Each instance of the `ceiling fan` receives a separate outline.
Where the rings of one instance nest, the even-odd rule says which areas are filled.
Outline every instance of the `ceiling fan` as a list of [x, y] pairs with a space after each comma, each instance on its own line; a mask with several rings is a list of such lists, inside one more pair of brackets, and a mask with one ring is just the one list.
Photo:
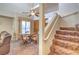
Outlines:
[[31, 10], [27, 12], [22, 12], [23, 14], [29, 16], [29, 17], [34, 16], [40, 17], [39, 16], [39, 12], [38, 12], [34, 10]]

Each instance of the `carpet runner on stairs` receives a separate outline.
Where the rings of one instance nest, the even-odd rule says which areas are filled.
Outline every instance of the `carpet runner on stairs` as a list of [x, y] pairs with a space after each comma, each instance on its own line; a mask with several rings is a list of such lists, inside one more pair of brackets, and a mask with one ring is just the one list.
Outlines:
[[78, 31], [73, 27], [60, 27], [60, 30], [57, 30], [53, 40], [52, 43], [51, 48], [50, 46], [50, 51], [49, 55], [78, 55], [79, 53], [79, 31]]

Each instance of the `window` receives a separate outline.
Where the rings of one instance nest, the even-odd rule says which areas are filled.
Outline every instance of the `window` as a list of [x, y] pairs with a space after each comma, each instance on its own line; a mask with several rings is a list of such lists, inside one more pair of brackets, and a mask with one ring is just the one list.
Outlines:
[[29, 34], [30, 34], [30, 21], [25, 22], [27, 21], [22, 21], [22, 34], [26, 34], [24, 33]]

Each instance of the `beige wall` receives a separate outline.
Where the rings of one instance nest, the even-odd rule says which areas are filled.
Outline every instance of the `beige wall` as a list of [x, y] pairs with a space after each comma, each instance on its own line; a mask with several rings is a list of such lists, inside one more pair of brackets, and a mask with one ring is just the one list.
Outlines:
[[16, 40], [17, 38], [14, 37], [14, 34], [15, 32], [18, 38], [19, 28], [19, 23], [18, 18], [15, 14], [15, 17], [13, 18], [8, 17], [0, 16], [0, 33], [2, 31], [6, 31], [10, 33], [11, 33], [12, 37], [12, 40]]
[[0, 33], [2, 31], [6, 31], [12, 34], [12, 30], [14, 29], [12, 29], [13, 23], [13, 19], [5, 17], [0, 17]]
[[73, 27], [77, 24], [79, 24], [79, 13], [76, 13], [72, 14], [68, 16], [62, 17], [61, 21], [60, 26], [65, 26], [68, 27], [66, 26]]
[[73, 26], [78, 23], [79, 23], [79, 13], [75, 13], [78, 12], [79, 12], [79, 6], [78, 8], [79, 5], [75, 3], [60, 3], [59, 6], [58, 14], [62, 17], [62, 20], [60, 25], [63, 26]]

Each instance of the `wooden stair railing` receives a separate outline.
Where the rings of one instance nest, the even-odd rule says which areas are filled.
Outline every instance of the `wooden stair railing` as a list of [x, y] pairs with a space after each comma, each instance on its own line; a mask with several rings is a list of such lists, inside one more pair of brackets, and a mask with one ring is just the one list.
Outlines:
[[56, 13], [53, 17], [51, 21], [49, 21], [51, 22], [47, 24], [45, 28], [44, 35], [45, 33], [45, 39], [43, 40], [46, 40], [50, 38], [52, 31], [57, 23], [60, 16]]

